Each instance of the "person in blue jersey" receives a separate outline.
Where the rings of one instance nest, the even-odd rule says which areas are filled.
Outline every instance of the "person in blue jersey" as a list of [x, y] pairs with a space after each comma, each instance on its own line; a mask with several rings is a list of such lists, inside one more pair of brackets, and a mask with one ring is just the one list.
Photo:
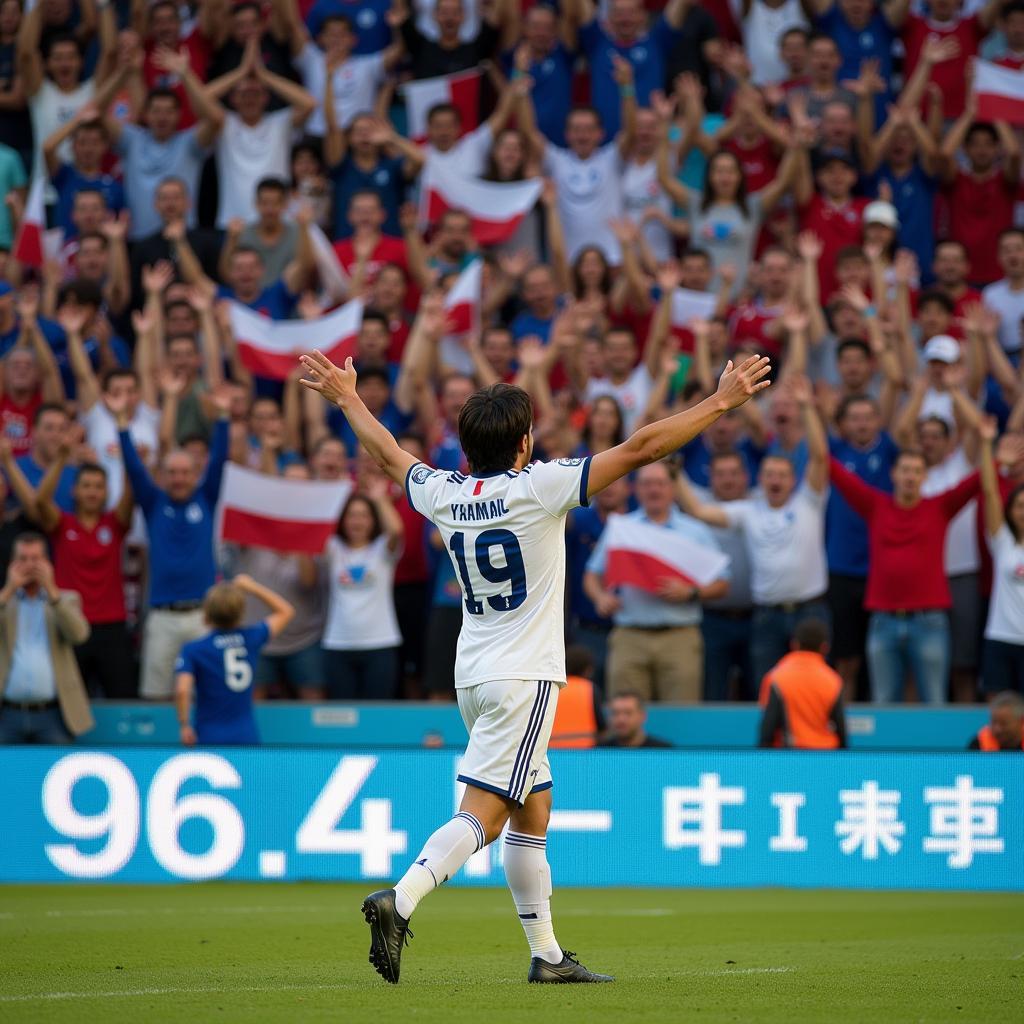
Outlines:
[[170, 451], [162, 461], [162, 486], [157, 486], [142, 460], [129, 431], [130, 419], [126, 395], [120, 395], [106, 404], [116, 419], [119, 441], [128, 480], [146, 521], [150, 541], [149, 608], [144, 631], [140, 696], [150, 699], [169, 699], [174, 692], [173, 667], [182, 644], [198, 637], [203, 631], [202, 603], [205, 594], [215, 580], [214, 537], [214, 513], [228, 451], [228, 417], [230, 392], [222, 388], [211, 396], [218, 413], [206, 470], [202, 477], [193, 456], [181, 449]]
[[[273, 591], [244, 574], [239, 574], [232, 581], [215, 584], [207, 593], [202, 605], [205, 624], [212, 628], [208, 634], [184, 645], [175, 665], [175, 697], [182, 743], [187, 746], [202, 744], [257, 744], [259, 740], [253, 710], [252, 682], [259, 653], [268, 640], [282, 632], [295, 615], [294, 607]], [[254, 625], [242, 627], [247, 595], [252, 595], [270, 607], [271, 614]]]

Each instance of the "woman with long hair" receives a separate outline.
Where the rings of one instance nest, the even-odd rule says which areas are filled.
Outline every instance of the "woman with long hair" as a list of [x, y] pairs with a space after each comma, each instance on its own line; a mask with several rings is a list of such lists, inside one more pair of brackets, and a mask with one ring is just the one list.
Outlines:
[[[538, 175], [539, 165], [526, 137], [522, 132], [512, 129], [505, 129], [496, 136], [489, 152], [483, 177], [487, 181], [495, 183], [506, 183], [521, 182]], [[510, 239], [494, 247], [496, 253], [528, 252], [533, 260], [540, 260], [542, 253], [542, 214], [538, 203], [522, 221]]]
[[326, 624], [322, 641], [326, 695], [332, 699], [395, 699], [398, 679], [398, 653], [401, 643], [393, 597], [394, 570], [402, 549], [404, 526], [389, 496], [390, 482], [382, 476], [369, 480], [364, 491], [351, 496], [343, 508], [335, 535], [329, 539], [327, 550], [329, 597]]
[[707, 159], [702, 189], [698, 192], [689, 188], [678, 179], [670, 165], [669, 134], [674, 103], [670, 100], [664, 100], [656, 105], [662, 126], [658, 154], [658, 180], [662, 187], [690, 220], [690, 244], [709, 252], [715, 273], [712, 289], [717, 288], [717, 277], [722, 267], [728, 264], [736, 268], [733, 296], [738, 295], [745, 285], [747, 273], [762, 224], [767, 216], [776, 206], [790, 185], [797, 170], [800, 147], [793, 145], [788, 148], [774, 179], [759, 191], [748, 193], [745, 175], [739, 159], [732, 151], [718, 150]]
[[573, 454], [577, 457], [584, 457], [601, 453], [615, 447], [624, 440], [624, 420], [621, 407], [616, 399], [610, 395], [600, 395], [591, 402], [585, 420], [582, 438], [579, 445]]
[[1017, 486], [1003, 503], [1000, 491], [993, 450], [997, 430], [994, 418], [987, 418], [980, 427], [981, 445], [980, 465], [983, 499], [985, 532], [993, 560], [993, 587], [985, 631], [982, 664], [982, 690], [988, 694], [1011, 690], [1024, 694], [1024, 589], [1021, 584], [1024, 573], [1024, 485]]

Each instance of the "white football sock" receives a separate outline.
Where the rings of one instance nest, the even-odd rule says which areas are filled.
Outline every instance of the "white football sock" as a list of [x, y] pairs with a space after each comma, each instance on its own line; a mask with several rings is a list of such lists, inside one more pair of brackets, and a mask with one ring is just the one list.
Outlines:
[[396, 909], [399, 915], [408, 920], [418, 904], [428, 893], [452, 877], [476, 851], [486, 845], [484, 830], [477, 818], [469, 812], [459, 812], [431, 835], [415, 861], [396, 885]]
[[504, 867], [507, 883], [512, 893], [518, 915], [529, 943], [532, 956], [541, 958], [551, 963], [561, 963], [563, 953], [554, 935], [550, 907], [550, 898], [552, 891], [551, 874], [546, 855], [546, 838], [510, 831], [506, 835], [504, 847]]

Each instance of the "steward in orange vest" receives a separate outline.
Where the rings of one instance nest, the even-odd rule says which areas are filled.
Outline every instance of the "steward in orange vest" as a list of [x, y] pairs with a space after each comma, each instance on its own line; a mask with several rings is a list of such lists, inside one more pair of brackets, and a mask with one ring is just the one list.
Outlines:
[[828, 629], [820, 620], [808, 619], [797, 625], [791, 644], [793, 649], [763, 678], [760, 703], [764, 709], [760, 730], [759, 746], [804, 749], [833, 749], [846, 747], [845, 723], [842, 699], [842, 680], [824, 661], [828, 650]]
[[995, 696], [990, 704], [990, 723], [981, 729], [969, 745], [969, 749], [989, 752], [1024, 751], [1024, 697], [1012, 691], [1006, 691]]
[[590, 652], [581, 646], [574, 645], [566, 648], [567, 685], [559, 691], [549, 748], [570, 749], [592, 748], [596, 745], [598, 736], [604, 725], [598, 692], [589, 677], [593, 673], [594, 663]]

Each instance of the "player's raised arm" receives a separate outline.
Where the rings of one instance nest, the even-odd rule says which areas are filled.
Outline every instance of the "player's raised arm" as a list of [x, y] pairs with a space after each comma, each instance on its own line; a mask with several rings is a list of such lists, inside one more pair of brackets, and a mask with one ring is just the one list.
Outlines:
[[751, 356], [736, 368], [730, 360], [720, 379], [717, 391], [694, 407], [641, 428], [621, 444], [593, 457], [591, 461], [588, 484], [588, 497], [597, 493], [614, 481], [645, 465], [659, 460], [674, 452], [707, 428], [726, 412], [742, 405], [771, 384], [766, 378], [771, 366], [767, 357]]
[[420, 461], [400, 447], [391, 432], [370, 413], [356, 392], [357, 375], [351, 357], [347, 358], [343, 368], [335, 365], [317, 349], [312, 354], [300, 356], [300, 361], [313, 379], [300, 379], [301, 384], [319, 393], [328, 401], [336, 404], [345, 416], [362, 446], [392, 480], [404, 486], [409, 469]]

